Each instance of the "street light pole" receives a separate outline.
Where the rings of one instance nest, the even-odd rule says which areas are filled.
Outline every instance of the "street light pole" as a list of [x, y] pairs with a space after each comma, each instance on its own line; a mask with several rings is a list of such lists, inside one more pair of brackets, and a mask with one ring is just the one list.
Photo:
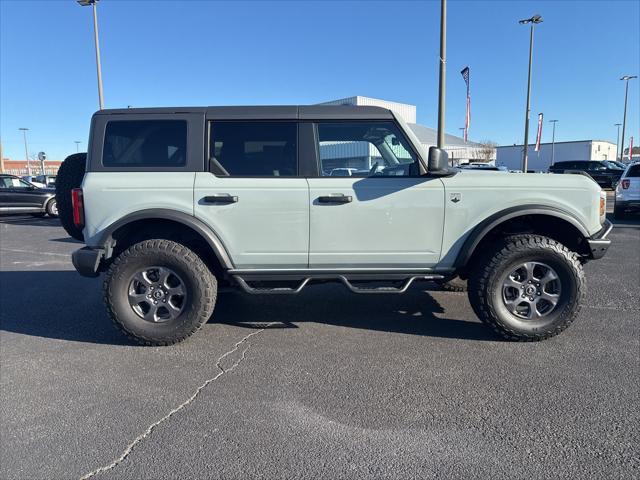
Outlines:
[[[623, 161], [624, 151], [624, 142], [626, 123], [627, 104], [628, 92], [628, 81], [631, 79], [636, 79], [638, 76], [633, 76], [625, 75], [619, 79], [625, 81], [625, 92], [624, 109], [622, 129], [621, 145], [621, 149], [620, 160]], [[630, 151], [629, 159], [630, 161], [632, 157], [631, 153]]]
[[444, 138], [445, 140], [445, 105], [446, 73], [446, 0], [441, 0], [440, 39], [440, 57], [439, 80], [438, 120], [437, 148], [443, 149], [445, 145]]
[[552, 148], [551, 165], [554, 165], [555, 159], [555, 134], [556, 124], [559, 120], [550, 120], [549, 122], [553, 124], [552, 137]]
[[95, 50], [97, 74], [98, 85], [99, 105], [100, 110], [104, 109], [103, 89], [99, 42], [98, 26], [97, 13], [97, 2], [100, 0], [77, 0], [77, 3], [83, 6], [91, 6], [93, 11], [94, 36]]
[[532, 63], [534, 28], [535, 24], [541, 23], [543, 18], [539, 15], [535, 15], [528, 19], [524, 19], [519, 21], [520, 24], [530, 24], [530, 37], [529, 60], [528, 72], [527, 93], [526, 104], [525, 127], [524, 140], [523, 163], [523, 172], [527, 173], [528, 153], [528, 138], [529, 130], [530, 108], [531, 83]]
[[80, 145], [81, 141], [74, 141], [74, 142], [76, 145], [76, 152], [79, 152], [79, 143]]
[[31, 169], [29, 157], [28, 152], [28, 148], [26, 132], [30, 129], [29, 128], [21, 127], [18, 129], [23, 132], [24, 143], [25, 149], [25, 154], [27, 166], [28, 175], [31, 176]]
[[620, 133], [620, 126], [623, 124], [619, 123], [614, 124], [614, 126], [617, 126], [616, 148], [616, 160], [618, 160], [619, 147]]

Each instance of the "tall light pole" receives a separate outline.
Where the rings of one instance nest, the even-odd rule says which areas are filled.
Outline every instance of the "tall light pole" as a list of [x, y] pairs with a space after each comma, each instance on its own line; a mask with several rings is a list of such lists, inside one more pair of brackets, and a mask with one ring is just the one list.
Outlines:
[[555, 159], [555, 135], [556, 123], [559, 121], [554, 119], [555, 120], [551, 120], [548, 122], [553, 124], [552, 137], [552, 148], [551, 165], [554, 165]]
[[443, 149], [445, 145], [445, 100], [446, 78], [446, 8], [447, 10], [446, 0], [441, 0], [440, 36], [440, 56], [439, 79], [438, 119], [437, 148]]
[[523, 164], [523, 172], [527, 173], [528, 151], [528, 139], [529, 129], [530, 107], [531, 81], [532, 61], [534, 30], [534, 25], [542, 22], [542, 17], [539, 15], [535, 15], [528, 19], [524, 19], [519, 21], [520, 24], [530, 24], [530, 37], [529, 60], [528, 74], [527, 93], [526, 105], [525, 126], [524, 141]]
[[103, 90], [101, 66], [100, 53], [98, 29], [97, 10], [97, 2], [100, 0], [77, 0], [77, 3], [83, 6], [91, 6], [93, 11], [94, 36], [95, 48], [97, 75], [98, 84], [99, 106], [100, 110], [104, 109]]
[[[633, 76], [625, 75], [619, 79], [625, 81], [625, 90], [624, 111], [622, 128], [621, 147], [621, 156], [620, 160], [623, 161], [624, 151], [624, 141], [626, 122], [627, 105], [628, 91], [628, 81], [632, 79], [636, 79], [638, 76]], [[631, 152], [630, 151], [629, 161], [632, 157]]]
[[[459, 130], [462, 132], [464, 132], [466, 128], [464, 127], [459, 127]], [[464, 139], [464, 134], [463, 137]], [[465, 142], [466, 144], [466, 141]]]
[[32, 172], [31, 173], [30, 159], [29, 161], [28, 148], [26, 132], [29, 131], [29, 128], [21, 127], [18, 129], [23, 132], [24, 143], [25, 149], [25, 154], [27, 166], [28, 175], [30, 176]]
[[76, 152], [79, 152], [79, 146], [81, 142], [82, 141], [74, 141], [74, 142], [76, 145]]
[[617, 128], [616, 147], [616, 160], [618, 160], [619, 145], [620, 135], [620, 126], [622, 125], [621, 123], [617, 123], [613, 125], [618, 127]]

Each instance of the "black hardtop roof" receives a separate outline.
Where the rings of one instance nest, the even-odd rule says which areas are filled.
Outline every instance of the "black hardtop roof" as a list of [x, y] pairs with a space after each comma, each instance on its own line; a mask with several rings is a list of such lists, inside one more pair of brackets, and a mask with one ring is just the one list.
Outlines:
[[220, 106], [198, 107], [165, 107], [143, 108], [109, 109], [97, 111], [94, 115], [151, 115], [158, 114], [163, 115], [200, 113], [211, 119], [307, 119], [311, 120], [332, 119], [393, 119], [394, 115], [391, 110], [375, 106], [329, 105], [315, 105], [301, 106]]

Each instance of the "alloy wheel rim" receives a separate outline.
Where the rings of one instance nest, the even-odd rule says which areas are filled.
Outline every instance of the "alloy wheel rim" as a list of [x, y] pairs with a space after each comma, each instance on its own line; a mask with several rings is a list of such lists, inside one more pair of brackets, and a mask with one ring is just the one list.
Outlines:
[[560, 300], [561, 288], [560, 278], [555, 270], [547, 264], [540, 262], [525, 262], [518, 265], [506, 276], [502, 286], [502, 298], [505, 306], [511, 314], [521, 319], [529, 321], [543, 319], [555, 311]]
[[182, 312], [186, 305], [187, 294], [184, 281], [171, 269], [163, 266], [151, 266], [139, 270], [133, 275], [128, 288], [128, 300], [133, 311], [141, 318], [152, 323], [162, 323], [176, 319]]

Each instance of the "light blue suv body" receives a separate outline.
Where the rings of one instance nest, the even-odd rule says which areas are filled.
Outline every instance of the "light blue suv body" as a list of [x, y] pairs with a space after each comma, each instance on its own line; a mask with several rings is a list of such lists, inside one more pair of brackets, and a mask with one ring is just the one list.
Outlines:
[[[216, 279], [252, 293], [296, 293], [315, 280], [339, 280], [356, 293], [402, 293], [414, 280], [446, 280], [455, 276], [471, 277], [481, 257], [494, 249], [496, 242], [513, 235], [540, 235], [562, 245], [578, 263], [602, 256], [608, 245], [603, 192], [590, 178], [577, 175], [546, 175], [460, 171], [432, 161], [409, 127], [391, 111], [377, 107], [295, 106], [291, 107], [224, 107], [104, 110], [93, 116], [86, 172], [82, 184], [84, 238], [87, 246], [74, 254], [74, 263], [81, 274], [93, 276], [112, 267], [115, 259], [139, 242], [160, 237], [192, 249]], [[331, 175], [337, 169], [351, 172], [350, 176]], [[550, 336], [543, 327], [541, 337]], [[534, 330], [525, 335], [537, 338]], [[135, 337], [131, 327], [123, 328]]]

